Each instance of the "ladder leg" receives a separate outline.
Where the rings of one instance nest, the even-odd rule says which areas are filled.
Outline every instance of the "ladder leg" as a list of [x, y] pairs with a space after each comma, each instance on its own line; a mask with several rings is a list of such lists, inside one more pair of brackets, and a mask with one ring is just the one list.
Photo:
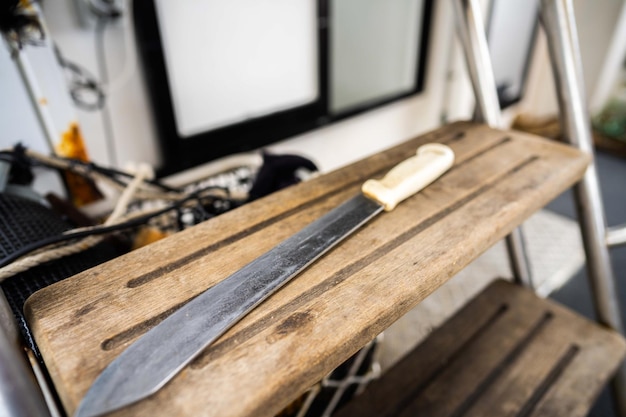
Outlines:
[[0, 408], [0, 415], [5, 416], [25, 417], [34, 416], [51, 417], [42, 393], [32, 376], [32, 373], [19, 346], [19, 337], [10, 308], [2, 290], [0, 290]]
[[[548, 41], [558, 96], [562, 125], [570, 143], [580, 149], [593, 155], [593, 149], [589, 117], [585, 104], [581, 62], [571, 0], [541, 0], [541, 18]], [[624, 335], [624, 333], [614, 275], [612, 270], [606, 238], [606, 225], [596, 168], [593, 162], [582, 179], [574, 188], [578, 215], [581, 226], [587, 261], [588, 274], [598, 321]], [[621, 416], [626, 417], [626, 367], [623, 363], [612, 382], [616, 406]]]
[[[488, 125], [495, 128], [502, 128], [502, 118], [490, 56], [487, 43], [480, 5], [477, 0], [452, 0], [454, 5], [457, 30], [464, 52], [477, 103], [478, 116]], [[528, 260], [524, 245], [524, 241], [521, 227], [514, 230], [506, 239], [506, 245], [513, 275], [515, 281], [532, 288], [533, 284]]]

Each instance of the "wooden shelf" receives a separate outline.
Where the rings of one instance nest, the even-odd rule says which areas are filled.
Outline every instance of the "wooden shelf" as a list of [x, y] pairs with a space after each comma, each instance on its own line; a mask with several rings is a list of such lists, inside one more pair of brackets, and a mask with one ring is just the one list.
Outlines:
[[532, 291], [503, 281], [496, 281], [420, 344], [380, 378], [368, 386], [365, 392], [342, 409], [335, 417], [399, 417], [418, 416], [441, 417], [460, 416], [473, 417], [484, 416], [585, 417], [600, 392], [624, 358], [626, 343], [620, 335], [572, 312], [554, 302], [537, 297]]
[[397, 207], [393, 212], [382, 214], [317, 262], [246, 317], [152, 398], [113, 414], [117, 416], [170, 416], [177, 415], [272, 416], [377, 335], [533, 213], [580, 179], [591, 158], [567, 146], [526, 134], [494, 130], [472, 123], [456, 123], [432, 132], [347, 167], [267, 197], [34, 293], [24, 309], [49, 371], [67, 411], [71, 414], [99, 372], [135, 339], [194, 296], [224, 278], [354, 194], [365, 179], [379, 176], [398, 162], [414, 154], [416, 147], [429, 142], [447, 143], [456, 153], [455, 167], [428, 188]]

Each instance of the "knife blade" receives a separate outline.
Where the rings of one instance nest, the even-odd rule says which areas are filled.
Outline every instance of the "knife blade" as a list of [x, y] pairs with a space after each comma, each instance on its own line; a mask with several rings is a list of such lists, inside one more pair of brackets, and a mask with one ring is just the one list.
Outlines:
[[416, 155], [395, 166], [382, 180], [367, 180], [362, 187], [362, 192], [302, 229], [224, 280], [203, 292], [146, 333], [133, 343], [105, 368], [92, 384], [79, 406], [75, 417], [95, 417], [126, 407], [154, 394], [176, 375], [199, 354], [254, 308], [317, 259], [379, 213], [393, 210], [397, 204], [428, 185], [451, 167], [454, 161], [454, 152], [445, 145], [432, 143], [419, 147]]

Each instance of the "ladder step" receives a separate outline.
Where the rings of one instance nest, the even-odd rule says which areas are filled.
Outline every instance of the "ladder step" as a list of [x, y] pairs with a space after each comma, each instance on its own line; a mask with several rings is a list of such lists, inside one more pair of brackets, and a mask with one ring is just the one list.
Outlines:
[[590, 160], [589, 156], [562, 144], [519, 132], [496, 130], [480, 124], [461, 122], [440, 128], [336, 171], [286, 189], [246, 205], [37, 292], [26, 303], [25, 312], [51, 376], [68, 413], [72, 413], [93, 380], [129, 344], [177, 308], [359, 192], [361, 184], [368, 178], [378, 178], [399, 162], [415, 154], [420, 145], [431, 142], [448, 144], [456, 154], [455, 164], [446, 174], [421, 192], [403, 202], [392, 212], [381, 214], [315, 263], [249, 314], [152, 398], [120, 411], [119, 415], [203, 415], [209, 408], [214, 415], [243, 416], [273, 416], [329, 373], [519, 224], [581, 178]]
[[336, 417], [398, 417], [411, 416], [446, 417], [508, 416], [523, 417], [586, 416], [598, 394], [622, 361], [626, 352], [626, 341], [616, 333], [606, 329], [551, 301], [539, 298], [529, 290], [498, 279], [380, 378], [375, 381], [359, 396], [341, 410]]

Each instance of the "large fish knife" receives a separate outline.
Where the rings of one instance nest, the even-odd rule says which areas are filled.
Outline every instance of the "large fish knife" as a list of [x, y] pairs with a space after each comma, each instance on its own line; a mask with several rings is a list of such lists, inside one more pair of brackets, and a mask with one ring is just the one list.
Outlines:
[[83, 399], [76, 413], [75, 417], [95, 417], [114, 411], [139, 401], [155, 393], [169, 381], [200, 353], [250, 311], [322, 255], [365, 223], [384, 210], [389, 212], [399, 203], [428, 185], [451, 167], [455, 156], [450, 148], [441, 144], [428, 144], [420, 147], [415, 155], [396, 166], [381, 180], [367, 180], [362, 187], [362, 193], [345, 202], [192, 300], [134, 342], [99, 375]]

